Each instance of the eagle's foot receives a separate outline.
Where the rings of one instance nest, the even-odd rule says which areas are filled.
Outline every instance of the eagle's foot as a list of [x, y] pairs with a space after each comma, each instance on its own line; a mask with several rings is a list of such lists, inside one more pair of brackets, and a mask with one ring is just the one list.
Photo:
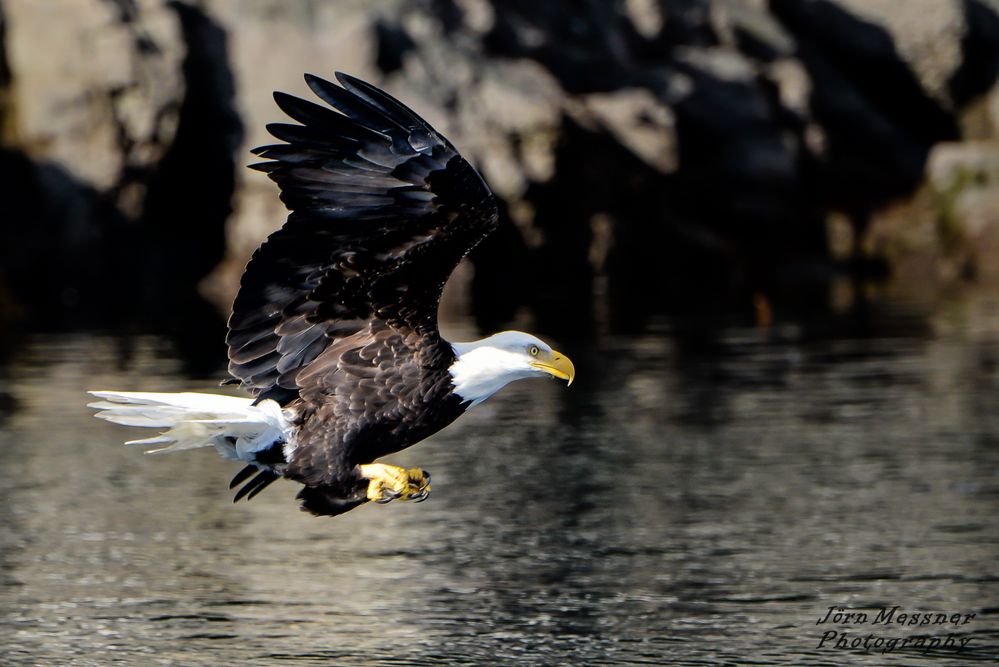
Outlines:
[[367, 498], [371, 501], [384, 504], [396, 499], [420, 502], [429, 497], [431, 476], [427, 471], [416, 468], [407, 469], [378, 463], [359, 465], [361, 477], [369, 480], [367, 492]]

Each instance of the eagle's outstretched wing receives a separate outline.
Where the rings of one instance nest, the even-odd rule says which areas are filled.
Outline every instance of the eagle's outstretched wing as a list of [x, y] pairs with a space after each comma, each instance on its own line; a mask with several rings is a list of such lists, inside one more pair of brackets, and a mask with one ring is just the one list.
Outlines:
[[299, 124], [270, 124], [267, 130], [284, 143], [260, 147], [253, 152], [269, 161], [251, 166], [266, 173], [281, 187], [281, 199], [291, 211], [286, 223], [257, 250], [244, 273], [228, 326], [229, 370], [242, 386], [261, 398], [272, 398], [283, 404], [298, 396], [298, 373], [336, 340], [370, 329], [374, 321], [438, 341], [437, 310], [443, 284], [463, 256], [496, 227], [496, 201], [476, 171], [457, 153], [456, 149], [410, 109], [381, 90], [339, 72], [335, 75], [342, 87], [308, 74], [305, 79], [315, 94], [337, 111], [282, 93], [274, 93], [277, 104]]

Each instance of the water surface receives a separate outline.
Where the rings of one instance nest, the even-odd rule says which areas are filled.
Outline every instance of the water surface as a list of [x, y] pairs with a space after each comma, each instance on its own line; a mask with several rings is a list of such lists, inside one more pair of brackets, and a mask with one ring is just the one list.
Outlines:
[[[155, 337], [47, 336], [31, 337], [7, 370], [5, 418], [0, 424], [0, 516], [0, 639], [4, 664], [149, 665], [289, 664], [342, 665], [549, 664], [960, 664], [999, 658], [999, 325], [971, 325], [959, 316], [918, 334], [814, 339], [795, 330], [729, 330], [711, 339], [686, 338], [669, 329], [636, 337], [605, 336], [574, 351], [579, 377], [570, 390], [555, 382], [521, 382], [472, 412], [446, 431], [392, 460], [432, 470], [435, 488], [428, 503], [367, 506], [337, 519], [314, 518], [296, 510], [293, 483], [278, 482], [251, 502], [232, 505], [226, 483], [237, 467], [206, 450], [155, 458], [119, 444], [136, 432], [92, 419], [82, 389], [215, 390], [211, 381], [186, 378], [168, 345]], [[908, 611], [975, 613], [967, 625], [932, 628], [815, 625], [830, 606], [895, 607]], [[853, 636], [971, 638], [965, 651], [847, 653], [818, 643], [829, 628]]]

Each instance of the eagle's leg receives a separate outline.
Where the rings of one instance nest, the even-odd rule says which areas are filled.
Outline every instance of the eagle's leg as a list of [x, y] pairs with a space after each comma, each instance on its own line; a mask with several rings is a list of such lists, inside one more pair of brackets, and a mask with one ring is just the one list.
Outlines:
[[425, 500], [428, 496], [431, 488], [430, 484], [431, 478], [429, 472], [416, 468], [409, 469], [378, 463], [359, 465], [361, 477], [368, 480], [367, 499], [379, 503], [386, 503], [396, 499], [418, 502]]

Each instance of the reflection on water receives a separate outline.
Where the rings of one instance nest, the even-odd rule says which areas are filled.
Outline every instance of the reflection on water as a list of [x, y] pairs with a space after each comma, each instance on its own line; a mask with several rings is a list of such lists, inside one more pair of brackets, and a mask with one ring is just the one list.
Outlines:
[[817, 645], [825, 628], [814, 623], [831, 606], [899, 606], [906, 610], [976, 613], [962, 628], [839, 628], [892, 637], [955, 633], [971, 641], [958, 663], [999, 657], [999, 327], [982, 332], [956, 326], [937, 335], [805, 342], [793, 332], [730, 331], [706, 345], [687, 345], [671, 334], [601, 339], [595, 349], [575, 355], [580, 376], [570, 391], [555, 383], [520, 383], [397, 460], [432, 470], [436, 488], [427, 504], [368, 506], [331, 521], [297, 512], [292, 483], [278, 483], [250, 503], [230, 504], [226, 483], [235, 468], [208, 450], [155, 458], [119, 445], [128, 432], [94, 419], [84, 406], [83, 387], [146, 390], [211, 389], [179, 374], [180, 365], [155, 337], [133, 340], [124, 364], [120, 341], [105, 337], [65, 336], [33, 339], [9, 370], [14, 410], [1, 425], [0, 631], [6, 661], [21, 664], [314, 664], [318, 665], [794, 663], [835, 665], [864, 660], [872, 664], [940, 663], [953, 653], [848, 654]]

